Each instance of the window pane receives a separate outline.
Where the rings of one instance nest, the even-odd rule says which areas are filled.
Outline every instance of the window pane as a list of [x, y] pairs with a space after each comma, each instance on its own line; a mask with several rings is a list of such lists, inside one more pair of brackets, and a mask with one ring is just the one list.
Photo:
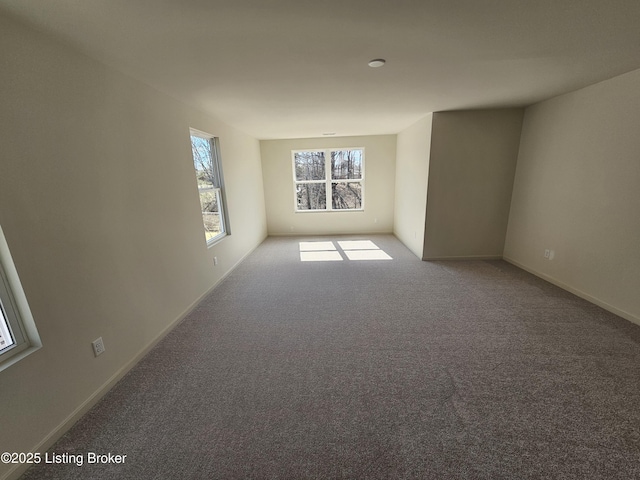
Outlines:
[[219, 186], [215, 176], [215, 172], [213, 167], [212, 156], [211, 143], [209, 139], [199, 137], [191, 135], [192, 151], [198, 184], [198, 188], [207, 187]]
[[220, 189], [211, 189], [213, 190], [201, 191], [200, 194], [200, 199], [202, 211], [205, 234], [207, 241], [224, 232], [220, 206]]
[[200, 196], [201, 208], [203, 213], [219, 213], [219, 201], [217, 193], [219, 191], [216, 189], [200, 191]]
[[0, 304], [0, 352], [7, 348], [13, 346], [15, 342], [12, 337], [9, 329], [8, 322], [1, 303]]
[[295, 171], [296, 181], [319, 180], [325, 180], [325, 161], [324, 152], [313, 152], [296, 152], [294, 155]]
[[326, 209], [326, 185], [323, 183], [304, 183], [296, 185], [297, 199], [297, 206], [298, 210], [322, 210]]
[[358, 209], [362, 207], [362, 187], [360, 183], [344, 182], [337, 183], [332, 183], [332, 208], [337, 210], [344, 209]]
[[340, 150], [331, 152], [331, 179], [362, 179], [362, 150]]

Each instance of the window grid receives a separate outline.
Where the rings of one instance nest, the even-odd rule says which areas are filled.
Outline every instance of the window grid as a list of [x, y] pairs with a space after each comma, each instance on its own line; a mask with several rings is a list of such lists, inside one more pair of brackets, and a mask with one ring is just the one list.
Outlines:
[[203, 221], [206, 243], [211, 245], [229, 234], [228, 218], [226, 214], [226, 205], [224, 191], [224, 185], [220, 159], [218, 138], [192, 130], [191, 135], [192, 152]]
[[364, 148], [335, 148], [292, 151], [292, 155], [294, 190], [294, 208], [296, 212], [359, 211], [364, 210]]

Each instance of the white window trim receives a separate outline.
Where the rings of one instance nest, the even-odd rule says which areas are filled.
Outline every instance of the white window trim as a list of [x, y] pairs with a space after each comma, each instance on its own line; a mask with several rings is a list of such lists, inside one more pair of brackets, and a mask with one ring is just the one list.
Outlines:
[[40, 338], [16, 269], [14, 264], [3, 232], [0, 225], [0, 298], [16, 343], [13, 347], [0, 354], [0, 371], [4, 370], [42, 347]]
[[[329, 212], [333, 213], [344, 212], [362, 212], [365, 208], [365, 163], [365, 147], [335, 147], [331, 148], [312, 148], [292, 150], [291, 154], [292, 168], [294, 213], [325, 213]], [[339, 179], [335, 180], [330, 178], [330, 165], [331, 151], [360, 150], [362, 153], [362, 175], [360, 179]], [[295, 160], [295, 154], [301, 152], [324, 152], [325, 160], [325, 180], [306, 180], [300, 181], [296, 179]], [[355, 183], [360, 183], [362, 195], [361, 207], [356, 209], [334, 209], [331, 200], [331, 183], [344, 183], [342, 182]], [[298, 209], [297, 196], [297, 185], [302, 184], [309, 184], [307, 183], [326, 184], [325, 192], [327, 209], [314, 209], [304, 210]], [[329, 166], [326, 165], [329, 161]]]
[[195, 136], [209, 141], [211, 145], [211, 150], [214, 157], [213, 162], [213, 166], [216, 175], [220, 182], [220, 186], [198, 188], [198, 194], [199, 198], [201, 192], [212, 191], [218, 195], [220, 207], [220, 223], [224, 231], [206, 241], [208, 249], [218, 243], [230, 234], [230, 227], [228, 219], [228, 215], [227, 204], [224, 185], [224, 180], [221, 162], [220, 146], [219, 145], [220, 141], [218, 137], [202, 131], [190, 128], [190, 136]]

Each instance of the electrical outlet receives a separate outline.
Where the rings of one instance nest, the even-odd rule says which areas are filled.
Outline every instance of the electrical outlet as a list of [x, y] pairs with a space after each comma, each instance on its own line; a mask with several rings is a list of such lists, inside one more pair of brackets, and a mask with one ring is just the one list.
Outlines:
[[554, 250], [550, 250], [550, 253], [548, 258], [550, 259], [548, 260], [553, 260], [555, 256], [555, 252]]
[[550, 251], [549, 249], [545, 249], [544, 254], [544, 258], [549, 259], [550, 257]]
[[214, 266], [217, 266], [218, 264], [218, 260], [217, 256], [214, 256], [213, 258], [213, 262]]
[[105, 351], [105, 348], [104, 343], [102, 337], [99, 337], [99, 338], [93, 341], [92, 344], [93, 349], [95, 357], [99, 356], [101, 354]]

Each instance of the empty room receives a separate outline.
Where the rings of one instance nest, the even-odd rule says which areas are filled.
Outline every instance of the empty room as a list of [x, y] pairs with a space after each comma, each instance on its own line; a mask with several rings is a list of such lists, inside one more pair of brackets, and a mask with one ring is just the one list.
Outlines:
[[431, 479], [640, 478], [640, 49], [640, 3], [629, 0], [596, 1], [430, 0], [419, 2], [202, 0], [130, 1], [0, 0], [0, 480], [72, 479], [383, 478]]

